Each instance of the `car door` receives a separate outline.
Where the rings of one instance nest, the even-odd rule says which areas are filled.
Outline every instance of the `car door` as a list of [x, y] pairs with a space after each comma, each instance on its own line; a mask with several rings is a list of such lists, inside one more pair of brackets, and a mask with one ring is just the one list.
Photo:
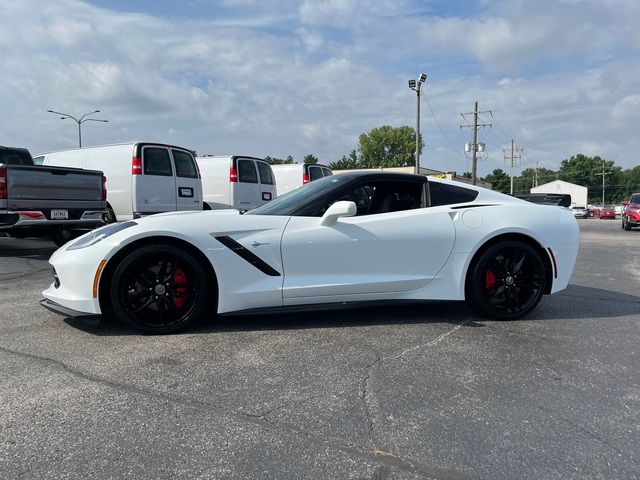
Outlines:
[[396, 207], [389, 206], [388, 195], [375, 195], [383, 192], [381, 185], [361, 185], [347, 195], [358, 204], [358, 216], [341, 218], [333, 226], [322, 226], [317, 216], [294, 216], [287, 225], [282, 240], [282, 254], [284, 274], [283, 299], [285, 305], [312, 301], [323, 302], [357, 299], [366, 294], [381, 294], [386, 298], [392, 297], [394, 293], [413, 290], [426, 286], [438, 273], [444, 265], [452, 250], [455, 238], [455, 232], [452, 220], [445, 208], [413, 208], [401, 198], [396, 198]]
[[260, 195], [259, 206], [275, 198], [276, 194], [276, 187], [273, 173], [269, 164], [262, 161], [255, 161], [258, 169], [260, 184]]
[[132, 181], [134, 182], [136, 205], [135, 211], [144, 214], [172, 211], [176, 211], [176, 190], [175, 179], [169, 149], [161, 146], [145, 146], [142, 150], [143, 175], [132, 175]]
[[171, 149], [176, 174], [175, 181], [176, 200], [177, 210], [201, 210], [203, 206], [202, 193], [202, 184], [195, 161], [190, 153], [179, 149]]
[[258, 201], [261, 197], [257, 171], [254, 159], [240, 158], [236, 158], [236, 164], [238, 180], [235, 186], [234, 207], [239, 209], [250, 210], [257, 207], [262, 203]]

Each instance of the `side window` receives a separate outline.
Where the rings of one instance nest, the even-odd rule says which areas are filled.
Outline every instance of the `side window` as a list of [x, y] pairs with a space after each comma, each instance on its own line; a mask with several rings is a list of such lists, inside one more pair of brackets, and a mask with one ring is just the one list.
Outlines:
[[154, 147], [146, 147], [143, 150], [144, 175], [168, 176], [172, 176], [173, 174], [168, 150], [164, 148]]
[[190, 178], [198, 178], [197, 168], [194, 161], [192, 157], [189, 153], [183, 151], [177, 150], [172, 150], [176, 172], [177, 177]]
[[309, 172], [309, 177], [310, 181], [313, 181], [319, 179], [323, 177], [323, 175], [322, 171], [320, 167], [313, 166], [309, 166], [308, 170]]
[[435, 182], [429, 182], [430, 206], [437, 206], [469, 202], [473, 201], [478, 195], [477, 191], [461, 187]]
[[322, 170], [324, 174], [324, 176], [330, 176], [332, 175], [332, 171], [328, 168], [324, 168], [323, 166]]
[[44, 156], [38, 156], [33, 159], [35, 165], [43, 165], [45, 158]]
[[301, 214], [308, 216], [322, 216], [331, 205], [337, 201], [352, 201], [356, 203], [357, 209], [357, 216], [395, 212], [423, 207], [423, 182], [407, 181], [380, 181], [378, 182], [370, 182], [353, 188], [329, 200], [317, 205], [311, 210]]
[[238, 170], [238, 181], [244, 183], [258, 183], [257, 172], [253, 160], [237, 160]]
[[260, 178], [260, 182], [267, 185], [271, 185], [275, 184], [271, 168], [267, 163], [263, 162], [257, 162], [258, 169]]

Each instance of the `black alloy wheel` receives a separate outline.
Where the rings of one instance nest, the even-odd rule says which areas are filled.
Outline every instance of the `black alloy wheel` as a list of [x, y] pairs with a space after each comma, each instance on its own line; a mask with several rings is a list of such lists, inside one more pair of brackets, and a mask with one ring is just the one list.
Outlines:
[[624, 216], [623, 221], [624, 227], [623, 227], [625, 231], [630, 231], [631, 229], [631, 225], [629, 223], [627, 218], [625, 217]]
[[179, 248], [169, 245], [148, 245], [132, 252], [119, 263], [114, 272], [110, 293], [113, 310], [118, 319], [129, 326], [147, 333], [162, 334], [171, 333], [184, 329], [194, 321], [203, 313], [207, 300], [207, 280], [203, 269], [190, 254]]
[[513, 320], [524, 317], [534, 309], [542, 298], [546, 284], [546, 273], [545, 266], [538, 252], [528, 244], [518, 241], [502, 241], [490, 247], [483, 253], [475, 264], [469, 279], [470, 283], [467, 290], [467, 302], [477, 311], [481, 314], [499, 320]]

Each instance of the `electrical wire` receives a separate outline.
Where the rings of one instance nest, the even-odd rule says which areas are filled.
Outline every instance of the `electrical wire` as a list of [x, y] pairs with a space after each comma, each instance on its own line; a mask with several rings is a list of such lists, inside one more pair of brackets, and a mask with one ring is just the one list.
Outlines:
[[466, 159], [465, 155], [461, 153], [458, 149], [455, 148], [450, 140], [440, 125], [434, 112], [425, 94], [423, 96], [431, 114], [432, 115], [434, 120], [440, 131], [453, 151], [455, 151], [457, 155], [461, 156], [462, 158], [466, 160]]

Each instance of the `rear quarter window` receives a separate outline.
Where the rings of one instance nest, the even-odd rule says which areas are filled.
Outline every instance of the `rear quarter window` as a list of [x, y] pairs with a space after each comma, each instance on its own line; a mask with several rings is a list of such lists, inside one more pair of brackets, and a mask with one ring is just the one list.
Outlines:
[[470, 202], [474, 200], [478, 195], [477, 191], [458, 186], [445, 184], [434, 182], [429, 182], [430, 206], [436, 206]]
[[188, 153], [183, 151], [177, 150], [172, 150], [176, 171], [176, 176], [184, 178], [198, 178], [198, 175], [196, 166], [192, 156]]

